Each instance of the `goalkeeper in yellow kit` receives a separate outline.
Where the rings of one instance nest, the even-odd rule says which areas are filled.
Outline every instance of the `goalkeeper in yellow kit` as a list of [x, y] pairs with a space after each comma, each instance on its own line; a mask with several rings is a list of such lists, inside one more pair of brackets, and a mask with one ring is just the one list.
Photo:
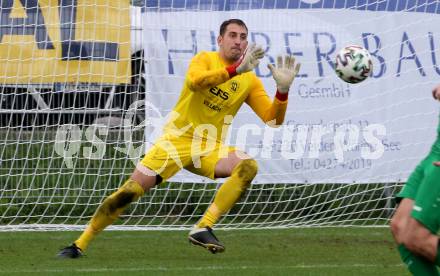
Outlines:
[[227, 127], [243, 103], [246, 102], [263, 121], [273, 126], [279, 125], [283, 122], [287, 105], [288, 91], [300, 68], [292, 56], [278, 57], [276, 66], [268, 65], [277, 86], [277, 92], [273, 101], [269, 98], [261, 82], [252, 71], [257, 67], [264, 53], [261, 47], [247, 44], [248, 30], [244, 22], [238, 19], [231, 19], [222, 23], [217, 41], [219, 46], [219, 52], [202, 52], [197, 54], [190, 63], [180, 97], [164, 129], [164, 133], [155, 143], [138, 165], [131, 176], [119, 189], [104, 200], [79, 238], [71, 245], [61, 250], [58, 256], [68, 258], [81, 257], [92, 239], [106, 227], [115, 221], [130, 203], [139, 199], [144, 193], [172, 176], [183, 168], [195, 173], [212, 179], [229, 177], [218, 190], [212, 203], [203, 216], [190, 232], [188, 238], [192, 243], [206, 248], [213, 253], [222, 252], [226, 249], [213, 234], [212, 228], [222, 215], [228, 212], [246, 190], [257, 173], [257, 162], [245, 153], [223, 144], [224, 137], [226, 137]]

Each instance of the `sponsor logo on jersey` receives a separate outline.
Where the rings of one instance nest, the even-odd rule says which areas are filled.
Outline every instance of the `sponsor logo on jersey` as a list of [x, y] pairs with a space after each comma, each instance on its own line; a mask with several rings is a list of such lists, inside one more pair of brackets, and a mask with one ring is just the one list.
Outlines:
[[213, 110], [219, 112], [222, 110], [222, 107], [211, 102], [205, 99], [203, 103], [208, 107]]
[[217, 87], [213, 87], [209, 90], [210, 92], [210, 93], [224, 100], [228, 100], [229, 96], [229, 93]]
[[231, 83], [231, 89], [233, 92], [237, 92], [238, 88], [239, 84], [238, 86], [238, 81], [237, 83], [234, 79]]

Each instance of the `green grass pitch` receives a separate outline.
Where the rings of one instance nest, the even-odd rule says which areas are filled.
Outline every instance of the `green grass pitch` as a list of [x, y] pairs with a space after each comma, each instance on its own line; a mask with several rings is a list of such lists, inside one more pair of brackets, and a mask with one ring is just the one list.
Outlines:
[[183, 275], [336, 275], [409, 275], [406, 269], [401, 262], [388, 229], [384, 228], [299, 228], [276, 230], [231, 230], [227, 231], [217, 230], [216, 234], [226, 247], [225, 253], [215, 255], [200, 247], [190, 245], [186, 240], [187, 231], [105, 231], [93, 242], [83, 258], [71, 260], [57, 259], [56, 252], [76, 238], [80, 232], [0, 232], [0, 275]]

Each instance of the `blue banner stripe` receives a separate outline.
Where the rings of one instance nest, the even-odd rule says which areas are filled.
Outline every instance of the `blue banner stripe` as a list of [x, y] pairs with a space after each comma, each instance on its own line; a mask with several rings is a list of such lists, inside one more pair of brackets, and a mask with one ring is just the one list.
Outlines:
[[144, 7], [146, 11], [169, 11], [186, 10], [194, 11], [198, 10], [205, 11], [226, 11], [243, 10], [266, 9], [350, 9], [364, 11], [415, 12], [440, 14], [440, 1], [436, 0], [322, 0], [310, 5], [311, 0], [306, 1], [304, 0], [184, 0], [180, 1], [172, 0], [146, 0]]

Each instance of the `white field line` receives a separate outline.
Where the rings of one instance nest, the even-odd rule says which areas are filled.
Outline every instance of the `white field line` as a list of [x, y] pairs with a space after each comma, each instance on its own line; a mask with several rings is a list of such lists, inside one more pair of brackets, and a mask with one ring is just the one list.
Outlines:
[[[42, 269], [22, 270], [18, 269], [10, 270], [1, 269], [0, 274], [27, 273], [55, 273], [78, 272], [88, 273], [111, 272], [155, 272], [190, 271], [211, 271], [234, 270], [255, 270], [268, 269], [272, 270], [289, 269], [327, 269], [350, 268], [380, 268], [384, 267], [383, 265], [369, 264], [320, 264], [312, 265], [298, 264], [300, 265], [276, 266], [212, 266], [190, 267], [163, 267], [127, 268], [91, 268], [71, 269], [73, 268], [65, 269]], [[385, 267], [400, 267], [404, 264], [390, 264]]]

